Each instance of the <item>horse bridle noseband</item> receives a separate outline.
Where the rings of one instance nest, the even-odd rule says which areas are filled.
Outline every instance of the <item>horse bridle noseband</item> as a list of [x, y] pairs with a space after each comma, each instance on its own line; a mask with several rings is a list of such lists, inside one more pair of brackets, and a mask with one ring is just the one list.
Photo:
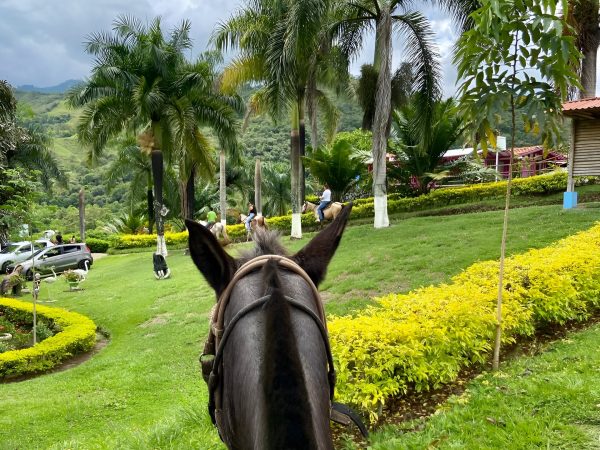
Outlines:
[[328, 364], [328, 376], [331, 410], [331, 419], [347, 425], [352, 421], [357, 424], [363, 435], [367, 432], [359, 417], [352, 411], [337, 403], [333, 402], [336, 379], [335, 370], [328, 335], [324, 310], [320, 295], [315, 285], [308, 275], [299, 265], [289, 258], [278, 255], [263, 255], [254, 258], [241, 266], [236, 272], [220, 296], [213, 310], [209, 333], [200, 360], [203, 377], [208, 386], [209, 394], [209, 412], [213, 423], [220, 432], [223, 423], [222, 412], [221, 372], [223, 353], [229, 337], [238, 322], [245, 316], [267, 302], [272, 295], [268, 294], [247, 305], [235, 314], [226, 327], [224, 325], [225, 310], [229, 302], [232, 291], [236, 283], [245, 276], [261, 268], [270, 261], [274, 261], [277, 265], [302, 277], [309, 285], [313, 293], [312, 298], [317, 309], [317, 313], [307, 306], [288, 296], [283, 297], [289, 305], [307, 314], [318, 327], [325, 347]]

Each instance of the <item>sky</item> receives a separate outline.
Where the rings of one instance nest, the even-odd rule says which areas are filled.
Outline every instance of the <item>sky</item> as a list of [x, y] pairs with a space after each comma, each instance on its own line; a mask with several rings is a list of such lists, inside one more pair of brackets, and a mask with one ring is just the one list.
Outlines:
[[[242, 0], [25, 0], [0, 0], [0, 79], [4, 79], [14, 86], [30, 84], [40, 87], [54, 86], [68, 79], [82, 79], [89, 75], [94, 60], [85, 53], [83, 43], [91, 33], [109, 31], [115, 18], [123, 14], [132, 15], [144, 21], [150, 21], [157, 16], [162, 16], [163, 30], [168, 31], [186, 19], [191, 21], [191, 35], [194, 42], [194, 54], [205, 50], [211, 33], [218, 22], [225, 20], [242, 4]], [[456, 71], [451, 63], [453, 45], [458, 35], [451, 22], [442, 11], [429, 8], [422, 11], [428, 16], [437, 35], [438, 50], [441, 56], [444, 94], [450, 97], [455, 91]], [[370, 36], [361, 53], [352, 64], [351, 72], [358, 75], [361, 64], [370, 63], [373, 57], [374, 39]], [[393, 68], [397, 67], [401, 61], [402, 42], [400, 35], [394, 38]]]

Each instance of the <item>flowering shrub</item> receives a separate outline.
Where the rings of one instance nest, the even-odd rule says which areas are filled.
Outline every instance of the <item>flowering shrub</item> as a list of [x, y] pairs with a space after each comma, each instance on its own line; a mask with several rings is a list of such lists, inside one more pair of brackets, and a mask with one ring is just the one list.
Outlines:
[[[416, 211], [432, 208], [479, 201], [483, 199], [502, 198], [506, 192], [506, 181], [478, 184], [462, 188], [440, 189], [418, 197], [404, 198], [396, 194], [389, 194], [388, 199], [388, 213], [394, 213]], [[513, 180], [512, 195], [542, 195], [566, 190], [567, 176], [566, 172], [555, 172], [549, 174]], [[111, 238], [111, 247], [119, 249], [149, 247], [156, 245], [156, 235], [119, 235]], [[351, 219], [371, 217], [374, 215], [374, 198], [353, 200], [354, 207], [351, 215]], [[289, 233], [291, 229], [291, 214], [286, 216], [270, 217], [266, 219], [269, 228]], [[227, 233], [232, 241], [246, 240], [246, 233], [243, 224], [227, 225]], [[187, 243], [187, 232], [165, 234], [167, 245]], [[304, 230], [316, 230], [318, 226], [313, 213], [302, 214], [302, 226]], [[581, 184], [591, 180], [580, 180]]]
[[[61, 309], [38, 305], [36, 309], [38, 314], [49, 322], [53, 322], [55, 328], [61, 331], [30, 348], [0, 353], [0, 379], [26, 374], [45, 371], [52, 368], [70, 356], [90, 350], [95, 344], [96, 325], [88, 318], [80, 314]], [[0, 310], [10, 319], [15, 322], [31, 322], [33, 312], [31, 303], [5, 298], [0, 298]]]
[[[409, 387], [420, 392], [454, 380], [461, 368], [488, 360], [494, 340], [498, 274], [498, 261], [488, 261], [474, 264], [452, 279], [450, 284], [418, 289], [407, 294], [393, 294], [377, 299], [378, 305], [370, 307], [356, 317], [337, 317], [329, 322], [330, 339], [338, 376], [337, 396], [340, 401], [352, 403], [369, 412], [372, 421], [377, 420], [377, 409], [391, 396], [405, 393]], [[503, 343], [513, 343], [521, 336], [531, 335], [538, 328], [551, 324], [585, 320], [600, 304], [600, 223], [589, 230], [564, 239], [549, 247], [508, 258], [505, 262], [503, 305]]]

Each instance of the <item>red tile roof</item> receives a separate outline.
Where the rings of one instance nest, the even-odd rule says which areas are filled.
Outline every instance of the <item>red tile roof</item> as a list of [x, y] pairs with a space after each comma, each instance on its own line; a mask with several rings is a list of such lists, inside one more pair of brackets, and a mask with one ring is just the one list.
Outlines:
[[576, 111], [586, 111], [591, 110], [600, 109], [600, 97], [595, 97], [593, 98], [588, 98], [574, 101], [566, 102], [562, 105], [563, 107], [563, 112], [567, 113], [571, 111], [575, 112]]

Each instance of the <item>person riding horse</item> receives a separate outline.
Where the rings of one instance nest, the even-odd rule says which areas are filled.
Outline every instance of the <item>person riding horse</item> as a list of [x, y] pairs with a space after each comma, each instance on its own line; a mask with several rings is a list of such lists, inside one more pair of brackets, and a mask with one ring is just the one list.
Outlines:
[[331, 204], [331, 190], [326, 182], [324, 185], [324, 190], [320, 198], [320, 203], [317, 209], [317, 212], [319, 217], [318, 221], [323, 223], [324, 219], [323, 211]]
[[251, 223], [257, 213], [255, 206], [250, 202], [248, 204], [249, 208], [249, 212], [248, 215], [244, 221], [245, 226], [248, 233], [250, 233], [251, 229]]
[[217, 220], [217, 215], [215, 211], [214, 211], [212, 207], [209, 207], [209, 210], [207, 214], [207, 228], [210, 230], [216, 222]]

